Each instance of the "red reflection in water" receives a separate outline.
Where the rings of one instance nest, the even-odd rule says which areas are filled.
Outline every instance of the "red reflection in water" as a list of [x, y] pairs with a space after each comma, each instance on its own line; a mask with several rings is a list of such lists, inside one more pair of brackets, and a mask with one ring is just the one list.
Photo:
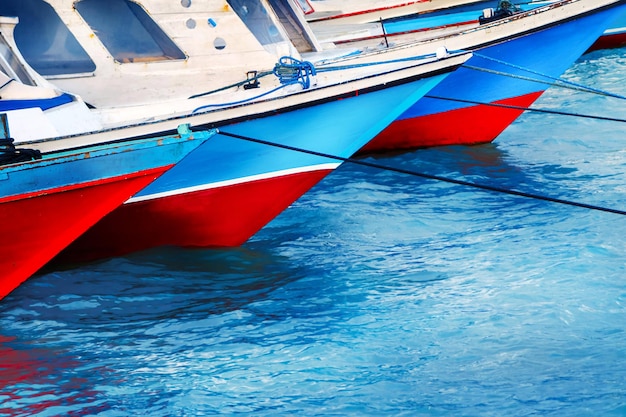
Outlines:
[[[16, 339], [0, 336], [0, 415], [10, 417], [25, 416], [37, 414], [54, 407], [61, 407], [76, 406], [82, 403], [88, 403], [96, 398], [97, 392], [88, 388], [89, 382], [81, 378], [67, 377], [80, 363], [54, 351], [48, 349], [30, 348], [23, 350], [14, 349], [11, 345]], [[69, 416], [91, 414], [104, 410], [102, 406], [92, 407], [87, 406], [75, 411], [63, 411], [62, 414]]]

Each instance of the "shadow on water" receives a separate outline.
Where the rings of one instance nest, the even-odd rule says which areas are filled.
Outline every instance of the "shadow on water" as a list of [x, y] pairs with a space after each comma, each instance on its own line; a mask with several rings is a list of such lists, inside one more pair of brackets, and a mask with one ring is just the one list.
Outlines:
[[[541, 197], [554, 198], [589, 204], [595, 203], [590, 197], [589, 188], [613, 173], [605, 173], [594, 164], [595, 170], [590, 169], [593, 158], [604, 160], [609, 157], [618, 162], [617, 155], [621, 155], [621, 142], [614, 146], [617, 153], [612, 153], [610, 146], [602, 153], [591, 154], [588, 141], [557, 133], [541, 134], [531, 122], [522, 118], [507, 132], [492, 143], [472, 146], [454, 146], [436, 147], [395, 154], [371, 155], [362, 160], [417, 173], [412, 180], [411, 175], [371, 168], [345, 165], [346, 172], [337, 171], [347, 179], [357, 170], [370, 175], [372, 181], [381, 181], [390, 186], [395, 182], [405, 189], [424, 196], [430, 195], [437, 196], [443, 187], [451, 194], [473, 194], [473, 198], [480, 200], [497, 198], [509, 202], [546, 205], [559, 209], [559, 204], [542, 201]], [[458, 185], [421, 177], [419, 173], [510, 191], [517, 191], [530, 194], [526, 197], [509, 195], [505, 192], [483, 190], [467, 185]], [[608, 204], [599, 202], [600, 207]]]
[[[138, 366], [146, 361], [145, 355], [155, 355], [161, 359], [168, 353], [182, 351], [209, 341], [230, 318], [242, 314], [248, 320], [250, 313], [240, 313], [250, 304], [263, 303], [275, 291], [308, 273], [286, 264], [286, 260], [267, 251], [239, 248], [224, 250], [196, 250], [173, 248], [160, 248], [61, 271], [51, 272], [33, 277], [2, 301], [0, 308], [0, 414], [14, 417], [37, 415], [91, 415], [111, 409], [110, 393], [100, 390], [97, 384], [104, 384], [108, 389], [126, 380], [124, 366], [117, 365], [122, 357]], [[265, 318], [250, 317], [251, 322]]]
[[[517, 210], [518, 201], [495, 194], [409, 175], [404, 173], [351, 163], [345, 163], [255, 236], [247, 243], [262, 246], [270, 242], [281, 253], [301, 265], [317, 266], [331, 274], [348, 276], [363, 291], [381, 291], [381, 284], [392, 291], [403, 289], [410, 291], [446, 280], [458, 272], [451, 269], [447, 258], [471, 244], [472, 238], [466, 227], [456, 227], [470, 216], [478, 216], [479, 220], [490, 219], [492, 210], [504, 209]], [[424, 149], [408, 152], [363, 157], [356, 160], [405, 170], [511, 188], [516, 188], [523, 184], [533, 185], [533, 180], [527, 177], [524, 170], [509, 161], [510, 157], [495, 144], [476, 146], [455, 146]], [[478, 221], [471, 230], [490, 227], [492, 223]], [[436, 259], [432, 253], [440, 254]]]
[[[62, 315], [65, 323], [73, 322], [83, 324], [90, 321], [99, 322], [105, 317], [108, 323], [125, 323], [147, 319], [155, 320], [193, 314], [218, 314], [239, 309], [246, 304], [261, 300], [274, 290], [306, 274], [297, 267], [291, 267], [284, 258], [262, 249], [252, 250], [244, 247], [228, 249], [191, 249], [163, 247], [65, 270], [53, 271], [33, 277], [6, 298], [0, 306], [0, 314], [18, 308], [28, 308], [49, 317], [55, 313]], [[97, 310], [97, 316], [90, 315]]]
[[[159, 320], [197, 314], [221, 314], [264, 299], [277, 289], [301, 278], [313, 275], [318, 269], [344, 271], [346, 266], [363, 265], [363, 259], [370, 259], [370, 268], [383, 269], [388, 267], [385, 257], [411, 267], [413, 263], [403, 257], [406, 251], [402, 245], [384, 239], [376, 245], [388, 245], [391, 249], [374, 257], [368, 255], [368, 242], [345, 240], [342, 236], [314, 235], [325, 227], [338, 231], [356, 226], [352, 221], [326, 217], [324, 212], [314, 210], [294, 216], [281, 216], [287, 222], [275, 222], [242, 247], [225, 249], [193, 249], [164, 247], [65, 269], [49, 269], [32, 278], [3, 301], [0, 312], [22, 307], [35, 310], [47, 317], [57, 316], [67, 323], [80, 324], [106, 322], [110, 324]], [[442, 147], [366, 158], [382, 165], [419, 170], [437, 175], [452, 174], [507, 177], [511, 172], [516, 172], [517, 168], [506, 164], [506, 156], [493, 144], [469, 147]], [[345, 207], [341, 201], [346, 193], [339, 188], [355, 184], [389, 185], [386, 195], [378, 194], [373, 198], [394, 199], [396, 194], [410, 193], [419, 201], [426, 190], [422, 185], [426, 181], [432, 186], [433, 182], [418, 178], [414, 181], [402, 174], [344, 163], [341, 168], [324, 180], [313, 192], [323, 202], [322, 193], [339, 203], [334, 207], [340, 211], [361, 210], [356, 207]], [[439, 272], [428, 271], [412, 276], [415, 282], [434, 282], [444, 279]], [[361, 211], [385, 210], [384, 205], [363, 207]], [[359, 189], [346, 192], [358, 197]], [[361, 202], [369, 206], [368, 197]], [[403, 203], [395, 208], [402, 211]], [[338, 228], [337, 221], [343, 222]]]
[[[423, 178], [421, 174], [506, 189], [512, 189], [531, 192], [536, 189], [538, 194], [544, 189], [545, 183], [540, 179], [546, 170], [563, 172], [572, 170], [556, 166], [530, 167], [517, 164], [507, 151], [502, 149], [496, 142], [486, 144], [469, 146], [450, 146], [434, 147], [399, 153], [387, 153], [379, 155], [369, 155], [359, 160], [416, 173], [414, 175], [361, 166], [357, 164], [345, 164], [337, 172], [348, 180], [350, 176], [357, 175], [361, 178], [369, 176], [371, 181], [382, 182], [390, 186], [397, 185], [401, 191], [412, 191], [418, 194], [422, 192], [428, 194], [433, 190], [439, 190], [441, 185], [446, 185], [445, 181]], [[476, 192], [481, 193], [485, 192], [469, 186], [448, 184], [450, 193]], [[362, 171], [356, 175], [354, 171]], [[488, 192], [497, 196], [496, 192]]]

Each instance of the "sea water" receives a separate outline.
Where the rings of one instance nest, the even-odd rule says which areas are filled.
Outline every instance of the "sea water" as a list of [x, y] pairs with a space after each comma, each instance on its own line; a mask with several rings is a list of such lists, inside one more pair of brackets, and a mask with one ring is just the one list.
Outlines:
[[[626, 416], [626, 216], [542, 200], [487, 191], [359, 165], [344, 164], [240, 248], [222, 250], [157, 249], [66, 270], [48, 272], [32, 278], [0, 303], [0, 415], [13, 416], [528, 416]], [[442, 147], [363, 159], [372, 163], [611, 209], [626, 210], [626, 123], [528, 111], [490, 145], [467, 147]], [[587, 54], [563, 76], [568, 80], [626, 96], [626, 49]], [[534, 108], [626, 119], [626, 102], [622, 99], [551, 87]]]

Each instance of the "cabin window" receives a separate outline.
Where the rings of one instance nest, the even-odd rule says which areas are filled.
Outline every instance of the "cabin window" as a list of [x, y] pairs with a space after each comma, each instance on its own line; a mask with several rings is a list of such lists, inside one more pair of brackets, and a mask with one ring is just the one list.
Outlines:
[[4, 37], [0, 33], [0, 71], [10, 79], [17, 80], [27, 85], [37, 85], [30, 76], [20, 60], [17, 58], [12, 49], [6, 41]]
[[126, 0], [82, 0], [75, 3], [75, 7], [116, 61], [123, 63], [132, 62], [143, 62], [178, 59], [186, 59], [185, 55], [151, 18], [139, 4]]
[[258, 40], [262, 45], [266, 45], [285, 41], [275, 25], [269, 16], [265, 7], [261, 4], [260, 0], [227, 0], [228, 3]]
[[18, 17], [19, 21], [14, 30], [15, 41], [24, 59], [40, 74], [46, 76], [52, 76], [66, 74], [89, 73], [95, 70], [95, 64], [90, 58], [50, 5], [42, 0], [0, 0], [0, 15], [8, 17]]

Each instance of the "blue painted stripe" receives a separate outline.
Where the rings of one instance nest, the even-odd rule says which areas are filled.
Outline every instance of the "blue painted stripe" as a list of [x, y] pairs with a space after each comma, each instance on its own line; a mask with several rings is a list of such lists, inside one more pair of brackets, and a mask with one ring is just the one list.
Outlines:
[[43, 159], [0, 167], [0, 197], [20, 195], [45, 190], [51, 190], [83, 183], [117, 177], [177, 163], [214, 134], [212, 130], [179, 136], [176, 135], [82, 148], [80, 150], [47, 154], [43, 154]]
[[[226, 132], [298, 148], [344, 157], [350, 157], [426, 93], [448, 75], [445, 74], [344, 99], [320, 104], [220, 128]], [[164, 193], [181, 188], [193, 187], [303, 167], [337, 162], [331, 159], [232, 138], [218, 133], [215, 138], [203, 144], [187, 158], [139, 193], [137, 197], [153, 194]]]
[[[390, 34], [427, 29], [435, 27], [453, 25], [470, 21], [477, 21], [485, 8], [496, 8], [500, 0], [490, 0], [488, 1], [479, 1], [473, 4], [460, 6], [422, 14], [412, 18], [404, 18], [392, 19], [384, 24], [386, 33]], [[527, 11], [549, 4], [545, 2], [539, 2], [532, 4], [518, 1], [517, 3], [522, 11]]]
[[29, 108], [39, 108], [45, 111], [52, 108], [60, 106], [64, 104], [72, 102], [73, 98], [68, 94], [64, 93], [58, 97], [43, 99], [19, 100], [0, 100], [0, 111], [4, 111], [17, 110]]

